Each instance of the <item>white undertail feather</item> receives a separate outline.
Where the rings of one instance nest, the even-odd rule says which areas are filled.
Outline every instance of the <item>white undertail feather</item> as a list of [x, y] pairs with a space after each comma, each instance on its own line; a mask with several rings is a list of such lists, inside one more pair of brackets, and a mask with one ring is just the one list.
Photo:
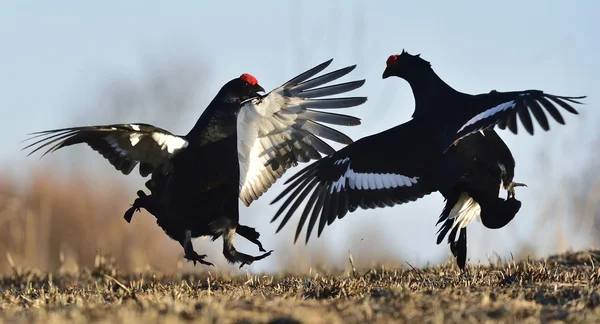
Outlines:
[[454, 219], [454, 224], [453, 222], [452, 228], [459, 226], [459, 228], [464, 228], [475, 220], [480, 221], [481, 208], [479, 204], [471, 197], [467, 193], [463, 192], [460, 196], [457, 203], [454, 205], [449, 214], [448, 219]]

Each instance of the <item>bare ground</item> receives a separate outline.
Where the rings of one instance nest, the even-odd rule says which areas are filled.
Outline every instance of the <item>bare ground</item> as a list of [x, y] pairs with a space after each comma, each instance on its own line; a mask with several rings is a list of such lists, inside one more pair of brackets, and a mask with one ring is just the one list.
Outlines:
[[50, 274], [14, 268], [14, 273], [0, 279], [2, 322], [79, 322], [134, 323], [191, 321], [202, 323], [361, 323], [368, 322], [423, 323], [506, 322], [537, 323], [558, 322], [600, 322], [600, 301], [599, 278], [600, 251], [569, 253], [544, 259], [469, 267], [467, 273], [461, 273], [453, 263], [421, 269], [386, 269], [382, 267], [365, 271], [349, 271], [329, 274], [314, 273], [310, 274], [244, 275], [233, 277], [207, 273], [180, 275], [165, 275], [158, 273], [124, 274], [104, 259], [94, 268], [71, 273], [66, 272]]

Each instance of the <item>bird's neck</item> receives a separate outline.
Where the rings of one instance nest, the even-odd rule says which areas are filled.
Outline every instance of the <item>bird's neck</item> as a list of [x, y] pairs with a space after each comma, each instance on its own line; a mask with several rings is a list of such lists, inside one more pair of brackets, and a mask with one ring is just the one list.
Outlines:
[[425, 115], [429, 116], [432, 111], [439, 111], [445, 109], [439, 105], [450, 105], [450, 102], [462, 94], [451, 87], [444, 81], [431, 69], [427, 69], [424, 73], [410, 78], [406, 78], [412, 89], [415, 101], [415, 111], [412, 117], [415, 118], [421, 115]]
[[239, 101], [231, 101], [223, 100], [217, 101], [213, 100], [206, 109], [186, 137], [191, 145], [203, 145], [209, 143], [218, 141], [235, 135], [236, 130], [237, 118], [240, 108]]

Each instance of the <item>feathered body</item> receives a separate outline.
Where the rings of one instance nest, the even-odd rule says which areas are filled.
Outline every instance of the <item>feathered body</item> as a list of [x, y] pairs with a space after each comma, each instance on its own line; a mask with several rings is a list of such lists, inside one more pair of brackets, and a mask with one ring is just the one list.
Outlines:
[[353, 107], [365, 102], [367, 97], [318, 98], [347, 92], [362, 87], [364, 80], [319, 87], [352, 72], [354, 65], [312, 78], [331, 64], [329, 60], [301, 74], [265, 95], [260, 95], [256, 92], [264, 91], [255, 78], [248, 74], [232, 80], [221, 89], [187, 135], [177, 136], [151, 125], [129, 124], [81, 127], [41, 132], [37, 135], [47, 137], [29, 146], [44, 143], [34, 151], [53, 143], [58, 143], [48, 151], [79, 143], [86, 143], [106, 157], [117, 169], [128, 175], [138, 162], [142, 176], [153, 174], [145, 186], [150, 190], [150, 196], [140, 191], [133, 205], [123, 216], [129, 223], [135, 211], [143, 207], [156, 217], [158, 225], [172, 238], [181, 244], [188, 260], [208, 265], [213, 265], [194, 251], [191, 241], [195, 237], [210, 236], [213, 240], [223, 237], [223, 254], [230, 263], [250, 264], [269, 255], [272, 251], [256, 256], [247, 255], [236, 250], [233, 244], [236, 232], [258, 245], [260, 250], [265, 251], [258, 240], [259, 234], [255, 229], [239, 224], [238, 198], [247, 206], [270, 188], [285, 171], [301, 162], [306, 162], [334, 152], [333, 148], [318, 137], [322, 137], [348, 145], [352, 140], [342, 133], [318, 122], [350, 126], [360, 124], [360, 119], [350, 116], [314, 110]]
[[[285, 190], [274, 199], [273, 204], [287, 196], [271, 222], [283, 215], [278, 230], [282, 229], [303, 201], [307, 201], [298, 223], [295, 240], [306, 225], [306, 243], [318, 223], [317, 236], [320, 236], [325, 227], [359, 208], [367, 209], [382, 208], [410, 202], [436, 191], [443, 194], [447, 202], [439, 221], [445, 221], [438, 238], [438, 242], [452, 229], [449, 238], [454, 255], [459, 255], [459, 266], [466, 256], [466, 229], [462, 231], [458, 243], [453, 243], [458, 230], [479, 217], [487, 228], [501, 228], [513, 219], [521, 204], [514, 196], [514, 187], [521, 185], [512, 181], [514, 173], [514, 159], [505, 144], [492, 129], [497, 125], [502, 129], [507, 127], [517, 135], [516, 119], [520, 119], [528, 133], [534, 134], [530, 111], [544, 130], [549, 130], [549, 124], [544, 109], [559, 123], [565, 123], [556, 105], [571, 113], [578, 114], [571, 105], [583, 97], [570, 97], [551, 95], [538, 90], [506, 92], [493, 91], [486, 94], [472, 95], [454, 90], [433, 71], [430, 64], [418, 56], [404, 52], [390, 57], [382, 77], [396, 76], [406, 80], [411, 87], [415, 100], [415, 110], [412, 119], [395, 127], [360, 139], [329, 156], [304, 168], [287, 181]], [[498, 197], [501, 186], [513, 194], [505, 200]]]

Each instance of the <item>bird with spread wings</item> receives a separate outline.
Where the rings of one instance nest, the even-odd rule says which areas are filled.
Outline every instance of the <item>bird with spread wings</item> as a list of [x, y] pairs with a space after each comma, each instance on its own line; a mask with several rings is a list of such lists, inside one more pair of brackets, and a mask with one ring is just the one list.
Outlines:
[[366, 103], [367, 97], [320, 98], [344, 93], [360, 88], [366, 80], [353, 81], [327, 85], [351, 72], [357, 66], [353, 65], [316, 76], [330, 65], [332, 59], [310, 69], [264, 95], [257, 93], [265, 91], [254, 76], [246, 73], [226, 83], [208, 106], [187, 135], [178, 135], [149, 124], [136, 123], [75, 127], [38, 132], [31, 135], [43, 138], [25, 147], [36, 147], [30, 154], [49, 146], [45, 154], [67, 146], [84, 143], [102, 155], [118, 170], [127, 175], [139, 164], [139, 172], [143, 177], [152, 176], [145, 186], [152, 191], [149, 196], [140, 190], [132, 208], [126, 212], [125, 218], [130, 222], [134, 211], [144, 207], [156, 217], [158, 225], [173, 239], [180, 243], [189, 261], [212, 265], [194, 250], [190, 239], [208, 235], [214, 240], [223, 237], [223, 254], [230, 263], [250, 264], [271, 254], [272, 250], [259, 256], [252, 256], [237, 251], [233, 244], [235, 233], [239, 234], [258, 245], [260, 250], [265, 251], [258, 240], [259, 234], [255, 229], [239, 224], [238, 198], [247, 206], [262, 195], [289, 169], [298, 164], [320, 159], [322, 154], [330, 155], [336, 151], [322, 139], [344, 144], [352, 143], [351, 139], [341, 132], [325, 125], [354, 126], [360, 124], [360, 119], [352, 116], [327, 112], [321, 110], [353, 107]]

